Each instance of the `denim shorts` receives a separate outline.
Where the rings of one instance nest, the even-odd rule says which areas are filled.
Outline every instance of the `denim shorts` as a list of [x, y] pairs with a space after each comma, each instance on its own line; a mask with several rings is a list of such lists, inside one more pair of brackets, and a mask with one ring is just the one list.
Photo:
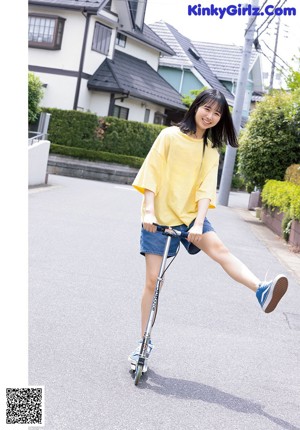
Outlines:
[[[167, 236], [162, 234], [162, 232], [157, 231], [153, 233], [147, 231], [142, 227], [141, 231], [140, 242], [140, 254], [143, 255], [148, 254], [163, 255]], [[200, 249], [186, 239], [187, 238], [176, 237], [172, 237], [168, 257], [172, 257], [176, 255], [176, 252], [180, 241], [182, 243], [188, 252], [188, 253], [193, 255], [198, 253], [202, 249]], [[203, 226], [203, 234], [211, 231], [215, 231], [210, 223], [206, 217]], [[180, 231], [187, 231], [194, 225], [194, 221], [188, 226], [184, 225], [174, 226], [173, 228]]]

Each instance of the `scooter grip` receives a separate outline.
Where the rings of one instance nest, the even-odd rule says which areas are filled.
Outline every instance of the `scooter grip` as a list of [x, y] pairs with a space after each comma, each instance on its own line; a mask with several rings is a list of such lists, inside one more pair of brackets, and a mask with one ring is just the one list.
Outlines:
[[181, 232], [181, 236], [184, 238], [187, 238], [189, 233], [190, 232]]
[[157, 231], [161, 231], [162, 232], [169, 228], [169, 226], [160, 225], [156, 223], [153, 223], [153, 226], [154, 224], [157, 228]]

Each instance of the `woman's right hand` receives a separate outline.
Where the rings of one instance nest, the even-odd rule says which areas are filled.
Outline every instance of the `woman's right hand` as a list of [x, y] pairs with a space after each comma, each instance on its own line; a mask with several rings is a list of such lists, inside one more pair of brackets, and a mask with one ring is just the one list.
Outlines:
[[148, 213], [146, 212], [143, 218], [143, 228], [147, 231], [153, 233], [155, 233], [157, 229], [157, 227], [153, 224], [158, 222], [157, 221], [157, 220], [154, 213], [152, 212]]

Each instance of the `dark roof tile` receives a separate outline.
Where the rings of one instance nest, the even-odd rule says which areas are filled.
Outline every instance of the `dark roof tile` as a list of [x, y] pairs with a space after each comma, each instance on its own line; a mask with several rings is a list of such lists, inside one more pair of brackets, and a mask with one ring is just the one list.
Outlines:
[[132, 36], [135, 38], [139, 39], [139, 40], [159, 49], [161, 51], [169, 55], [175, 55], [175, 53], [166, 42], [148, 26], [144, 24], [142, 32], [137, 30], [138, 31], [134, 31], [128, 32], [123, 31], [124, 34], [127, 34]]
[[116, 50], [113, 60], [107, 59], [102, 63], [88, 82], [88, 88], [101, 91], [117, 92], [125, 94], [129, 92], [131, 96], [150, 101], [163, 106], [183, 110], [187, 110], [181, 101], [181, 95], [152, 68], [147, 62], [128, 55], [120, 51]]

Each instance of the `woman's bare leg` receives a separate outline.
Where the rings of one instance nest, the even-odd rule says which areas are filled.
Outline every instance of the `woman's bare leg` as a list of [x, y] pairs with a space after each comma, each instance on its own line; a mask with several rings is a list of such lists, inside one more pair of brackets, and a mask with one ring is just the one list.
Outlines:
[[227, 274], [232, 278], [239, 283], [244, 285], [249, 288], [256, 293], [260, 280], [252, 273], [248, 267], [232, 254], [219, 238], [215, 232], [208, 232], [204, 233], [199, 242], [194, 243], [197, 247], [201, 248], [207, 255], [220, 264]]
[[142, 332], [141, 335], [143, 338], [146, 327], [148, 320], [149, 314], [151, 307], [152, 301], [157, 279], [159, 272], [162, 260], [162, 256], [158, 255], [150, 254], [145, 254], [146, 266], [146, 280], [144, 289], [142, 294], [141, 309], [141, 328]]

